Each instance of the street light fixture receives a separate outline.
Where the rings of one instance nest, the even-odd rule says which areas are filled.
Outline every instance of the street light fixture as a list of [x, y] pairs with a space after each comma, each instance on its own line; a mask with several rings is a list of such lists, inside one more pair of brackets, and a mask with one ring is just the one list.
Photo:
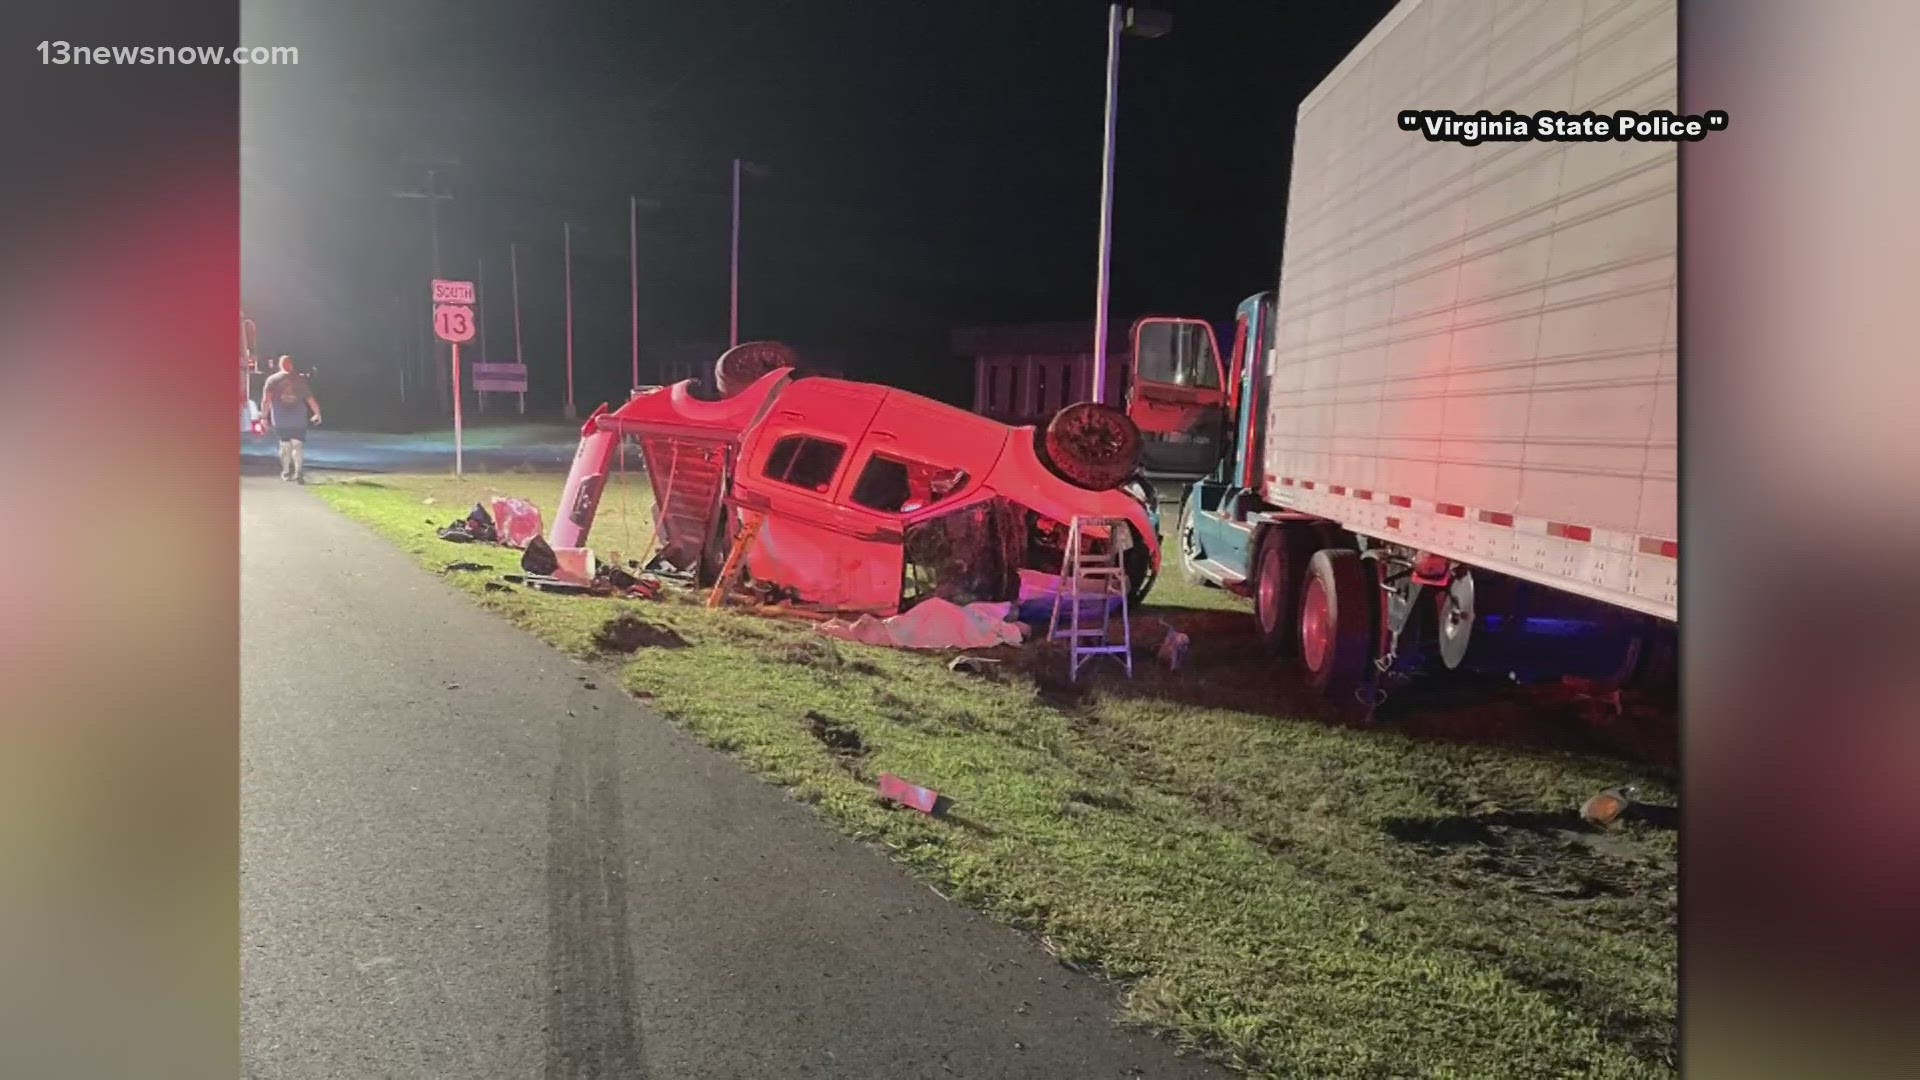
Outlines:
[[1092, 398], [1096, 404], [1104, 400], [1107, 366], [1112, 201], [1118, 80], [1119, 45], [1122, 34], [1149, 39], [1165, 36], [1171, 29], [1171, 15], [1164, 11], [1116, 4], [1110, 4], [1103, 153]]

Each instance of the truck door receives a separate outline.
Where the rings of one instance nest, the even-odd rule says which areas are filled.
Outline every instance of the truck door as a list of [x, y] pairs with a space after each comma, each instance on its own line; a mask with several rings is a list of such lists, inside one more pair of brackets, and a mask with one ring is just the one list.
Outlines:
[[1235, 467], [1229, 480], [1244, 490], [1255, 491], [1260, 489], [1259, 476], [1263, 458], [1264, 418], [1273, 341], [1275, 295], [1269, 291], [1243, 301], [1240, 312], [1243, 339], [1235, 358], [1235, 371], [1232, 382], [1233, 400], [1230, 412], [1235, 429]]
[[1126, 411], [1143, 434], [1142, 469], [1150, 475], [1191, 481], [1212, 474], [1224, 453], [1227, 428], [1227, 385], [1213, 328], [1203, 320], [1149, 316], [1135, 323], [1133, 330], [1132, 372]]

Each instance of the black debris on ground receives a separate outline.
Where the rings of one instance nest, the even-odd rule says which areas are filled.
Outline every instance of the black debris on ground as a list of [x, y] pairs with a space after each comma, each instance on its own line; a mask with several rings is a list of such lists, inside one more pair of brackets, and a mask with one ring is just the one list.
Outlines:
[[654, 626], [630, 612], [623, 612], [606, 621], [593, 635], [593, 644], [601, 652], [631, 653], [643, 648], [685, 648], [688, 642], [672, 629]]
[[852, 756], [862, 756], [869, 750], [855, 726], [826, 716], [810, 709], [806, 714], [810, 731], [816, 739], [837, 755]]

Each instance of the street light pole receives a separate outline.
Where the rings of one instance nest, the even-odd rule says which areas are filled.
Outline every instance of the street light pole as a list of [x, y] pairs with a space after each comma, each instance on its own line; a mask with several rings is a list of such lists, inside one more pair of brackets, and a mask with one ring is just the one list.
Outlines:
[[631, 329], [631, 364], [630, 393], [640, 385], [639, 376], [637, 249], [637, 199], [630, 195], [630, 307]]
[[735, 158], [732, 163], [732, 236], [730, 266], [730, 323], [729, 348], [739, 345], [739, 255], [741, 187], [741, 159]]
[[570, 239], [570, 223], [563, 223], [563, 244], [565, 272], [565, 330], [566, 394], [564, 415], [568, 420], [577, 418], [574, 389], [573, 344]]
[[1107, 44], [1106, 84], [1094, 343], [1092, 402], [1104, 402], [1107, 376], [1112, 206], [1116, 133], [1119, 51], [1122, 32], [1145, 38], [1161, 37], [1170, 30], [1170, 16], [1158, 10], [1127, 7], [1117, 3], [1110, 5]]
[[1106, 381], [1109, 305], [1112, 194], [1117, 104], [1119, 48], [1122, 25], [1122, 5], [1110, 4], [1108, 34], [1101, 193], [1099, 229], [1092, 396], [1091, 400], [1096, 404], [1104, 402]]

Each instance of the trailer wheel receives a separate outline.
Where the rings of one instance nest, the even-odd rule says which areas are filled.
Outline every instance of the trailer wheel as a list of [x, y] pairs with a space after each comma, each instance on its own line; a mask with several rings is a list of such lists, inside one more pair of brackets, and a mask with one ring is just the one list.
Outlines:
[[1317, 545], [1311, 529], [1285, 524], [1267, 528], [1261, 533], [1253, 564], [1252, 592], [1254, 597], [1256, 630], [1263, 649], [1272, 657], [1291, 657], [1296, 655], [1300, 646], [1299, 621], [1301, 589], [1307, 564]]
[[1366, 563], [1356, 551], [1326, 549], [1316, 552], [1306, 564], [1300, 610], [1300, 658], [1310, 686], [1339, 703], [1362, 682], [1373, 653], [1378, 588], [1373, 587]]
[[1060, 478], [1087, 491], [1106, 491], [1118, 487], [1135, 475], [1143, 441], [1139, 430], [1124, 412], [1111, 406], [1082, 401], [1060, 410], [1044, 425], [1036, 429], [1035, 448], [1044, 466]]
[[791, 347], [779, 342], [749, 342], [740, 344], [723, 353], [715, 365], [715, 386], [721, 398], [729, 398], [738, 394], [766, 375], [781, 368], [798, 367], [799, 357]]

